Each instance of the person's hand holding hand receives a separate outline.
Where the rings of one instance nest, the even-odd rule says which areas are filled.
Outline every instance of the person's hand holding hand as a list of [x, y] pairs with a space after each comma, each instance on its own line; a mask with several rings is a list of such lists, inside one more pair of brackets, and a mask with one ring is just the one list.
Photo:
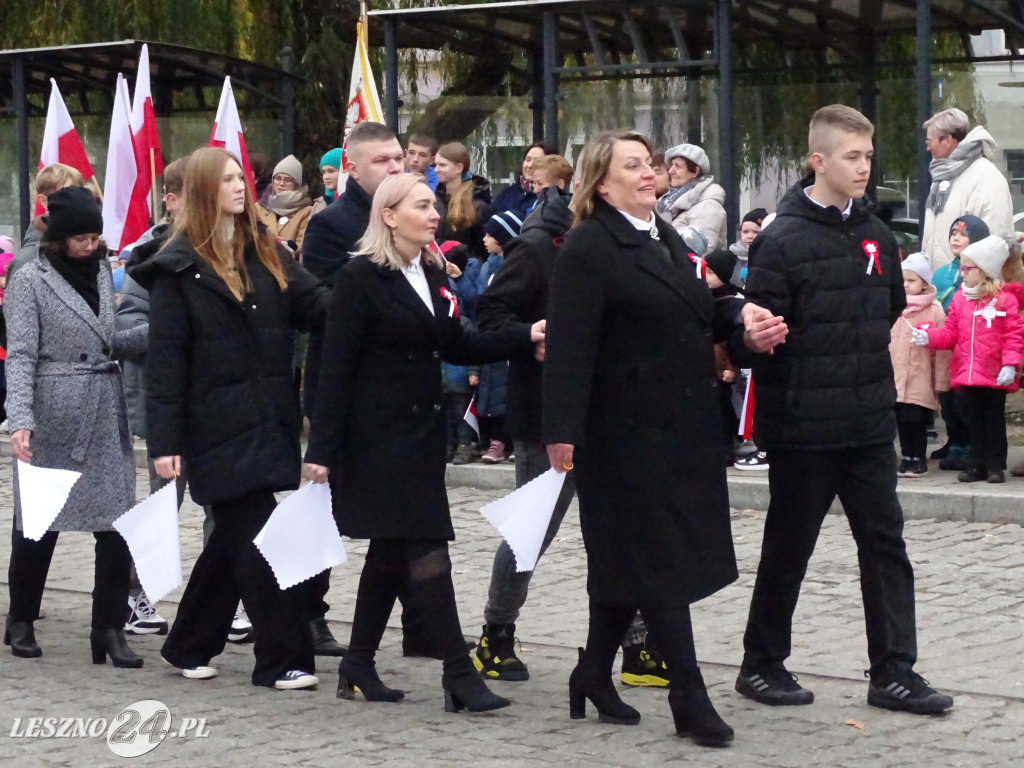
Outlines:
[[747, 347], [753, 351], [771, 353], [776, 346], [784, 342], [789, 330], [782, 317], [774, 316], [770, 311], [755, 304], [747, 303], [743, 307], [741, 315], [745, 327], [744, 340]]
[[309, 463], [304, 463], [302, 467], [302, 476], [303, 478], [319, 484], [327, 482], [329, 475], [329, 468], [321, 465]]

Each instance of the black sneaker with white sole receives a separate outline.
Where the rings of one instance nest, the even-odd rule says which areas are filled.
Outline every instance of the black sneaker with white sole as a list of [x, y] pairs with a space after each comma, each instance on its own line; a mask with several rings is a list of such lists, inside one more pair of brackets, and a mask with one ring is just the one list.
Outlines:
[[781, 665], [748, 671], [741, 669], [735, 684], [735, 690], [744, 696], [761, 703], [772, 706], [794, 706], [811, 704], [814, 700], [813, 692], [800, 686], [797, 681], [798, 678]]
[[316, 687], [320, 680], [315, 676], [306, 672], [298, 670], [292, 670], [287, 672], [275, 681], [274, 687], [279, 690], [290, 690], [312, 688]]
[[867, 700], [869, 705], [885, 709], [925, 715], [938, 714], [952, 707], [954, 702], [952, 697], [934, 690], [923, 677], [911, 670], [900, 674], [872, 680], [869, 686]]

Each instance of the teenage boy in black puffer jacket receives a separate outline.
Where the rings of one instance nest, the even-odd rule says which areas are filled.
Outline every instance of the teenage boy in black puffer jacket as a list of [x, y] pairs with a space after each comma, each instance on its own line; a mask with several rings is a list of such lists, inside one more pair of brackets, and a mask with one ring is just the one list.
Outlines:
[[895, 385], [888, 349], [891, 328], [906, 305], [898, 248], [888, 228], [862, 202], [871, 170], [873, 125], [860, 113], [839, 104], [816, 111], [808, 134], [814, 178], [790, 188], [779, 207], [777, 219], [752, 243], [746, 299], [783, 317], [790, 331], [785, 343], [754, 363], [756, 390], [755, 428], [768, 451], [770, 499], [759, 566], [744, 641], [745, 655], [736, 684], [737, 692], [769, 705], [810, 704], [814, 693], [801, 687], [783, 665], [791, 650], [791, 623], [802, 580], [824, 518], [833, 499], [840, 497], [857, 545], [870, 663], [869, 705], [919, 714], [935, 714], [953, 706], [953, 699], [932, 689], [913, 669], [917, 656], [913, 573], [903, 538], [903, 514], [896, 492]]

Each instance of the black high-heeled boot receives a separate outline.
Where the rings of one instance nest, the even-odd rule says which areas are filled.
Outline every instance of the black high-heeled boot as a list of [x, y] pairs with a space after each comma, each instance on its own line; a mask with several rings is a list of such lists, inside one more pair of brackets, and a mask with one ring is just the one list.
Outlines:
[[383, 684], [378, 675], [373, 661], [358, 661], [351, 656], [347, 656], [340, 662], [338, 670], [339, 678], [336, 697], [341, 699], [354, 700], [357, 687], [367, 701], [384, 702], [398, 702], [404, 698], [404, 691], [389, 688]]
[[6, 628], [4, 636], [4, 643], [10, 646], [12, 654], [17, 657], [26, 658], [36, 658], [41, 656], [42, 652], [34, 636], [33, 622], [27, 621], [15, 621], [8, 615], [6, 622]]
[[623, 725], [637, 725], [642, 717], [637, 710], [623, 702], [615, 689], [610, 673], [597, 675], [590, 671], [586, 651], [578, 647], [579, 661], [570, 676], [569, 685], [570, 707], [570, 716], [573, 720], [586, 718], [585, 702], [588, 698], [598, 711], [598, 718], [600, 722]]
[[464, 654], [462, 658], [452, 663], [446, 663], [442, 677], [442, 685], [445, 695], [445, 712], [458, 712], [464, 709], [470, 712], [480, 712], [496, 710], [510, 705], [511, 701], [495, 694], [488, 688], [474, 667], [468, 655]]
[[90, 640], [93, 664], [105, 664], [108, 655], [114, 667], [121, 668], [141, 668], [145, 661], [135, 654], [127, 644], [123, 629], [97, 629], [93, 628], [90, 634]]
[[678, 736], [691, 738], [696, 745], [708, 747], [723, 747], [734, 739], [734, 731], [718, 714], [708, 696], [705, 684], [699, 669], [675, 675], [668, 698]]

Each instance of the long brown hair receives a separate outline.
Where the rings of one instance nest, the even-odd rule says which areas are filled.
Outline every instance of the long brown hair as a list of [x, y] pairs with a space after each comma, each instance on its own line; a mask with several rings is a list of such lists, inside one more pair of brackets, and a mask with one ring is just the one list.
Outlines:
[[594, 198], [598, 196], [597, 189], [606, 176], [610, 168], [614, 145], [621, 141], [634, 141], [642, 144], [647, 148], [648, 152], [652, 152], [652, 146], [649, 139], [641, 133], [632, 130], [605, 131], [590, 141], [582, 150], [578, 163], [577, 179], [579, 183], [569, 207], [574, 212], [574, 225], [594, 214]]
[[223, 148], [207, 147], [197, 150], [189, 157], [184, 182], [184, 209], [178, 216], [175, 226], [176, 232], [184, 233], [192, 246], [225, 282], [239, 301], [253, 287], [245, 266], [243, 255], [246, 243], [254, 242], [259, 259], [273, 276], [282, 291], [286, 289], [287, 281], [274, 237], [265, 230], [261, 232], [257, 225], [257, 213], [250, 186], [246, 184], [244, 210], [234, 217], [235, 226], [231, 244], [217, 235], [222, 219], [219, 197], [226, 166], [229, 160], [241, 167], [234, 155]]
[[[473, 187], [473, 179], [462, 181], [455, 191], [448, 190], [450, 197], [446, 219], [446, 223], [451, 230], [458, 230], [473, 224], [476, 219], [476, 211], [472, 197]], [[442, 145], [436, 152], [453, 164], [461, 164], [463, 176], [470, 172], [470, 156], [468, 150], [462, 143], [452, 142]]]

